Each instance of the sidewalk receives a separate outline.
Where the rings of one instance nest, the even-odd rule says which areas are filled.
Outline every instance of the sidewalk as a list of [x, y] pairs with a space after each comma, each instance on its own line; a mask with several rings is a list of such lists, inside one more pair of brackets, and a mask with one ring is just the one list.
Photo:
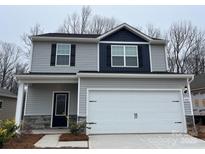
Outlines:
[[64, 142], [60, 141], [59, 143], [59, 138], [61, 134], [54, 134], [52, 135], [46, 135], [41, 138], [36, 144], [35, 142], [35, 147], [38, 148], [88, 148], [88, 141], [62, 141]]

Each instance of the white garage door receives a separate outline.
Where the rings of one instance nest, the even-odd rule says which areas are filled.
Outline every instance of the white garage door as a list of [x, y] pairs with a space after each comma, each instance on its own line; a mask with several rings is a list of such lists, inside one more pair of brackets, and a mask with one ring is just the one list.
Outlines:
[[87, 122], [95, 123], [87, 125], [92, 129], [87, 129], [87, 133], [90, 134], [128, 133], [164, 133], [181, 132], [185, 132], [185, 126], [183, 114], [181, 95], [179, 91], [164, 91], [160, 90], [156, 91], [140, 90], [142, 91], [128, 90], [88, 90], [88, 113]]

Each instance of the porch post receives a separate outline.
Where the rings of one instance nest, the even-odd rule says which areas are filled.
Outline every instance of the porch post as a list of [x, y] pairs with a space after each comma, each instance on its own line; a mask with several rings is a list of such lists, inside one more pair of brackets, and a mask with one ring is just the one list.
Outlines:
[[24, 83], [20, 82], [18, 88], [18, 94], [17, 99], [16, 110], [15, 121], [17, 126], [19, 126], [21, 122], [22, 113], [23, 107], [23, 101], [24, 97], [23, 99], [24, 93]]

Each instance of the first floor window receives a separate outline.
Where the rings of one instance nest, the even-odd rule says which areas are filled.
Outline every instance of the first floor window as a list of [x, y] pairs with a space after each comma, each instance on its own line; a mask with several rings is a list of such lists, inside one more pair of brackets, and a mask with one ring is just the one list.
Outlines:
[[138, 67], [139, 64], [138, 59], [138, 48], [137, 46], [125, 45], [112, 45], [111, 48], [112, 67]]
[[65, 44], [61, 43], [63, 44], [57, 44], [56, 55], [56, 65], [70, 65], [70, 61], [71, 45], [69, 44]]

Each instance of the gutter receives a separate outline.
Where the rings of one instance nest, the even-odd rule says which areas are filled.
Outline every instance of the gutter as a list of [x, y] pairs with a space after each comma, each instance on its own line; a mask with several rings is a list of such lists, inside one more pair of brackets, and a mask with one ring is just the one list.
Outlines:
[[185, 79], [191, 79], [193, 80], [194, 75], [190, 74], [122, 74], [118, 73], [120, 74], [108, 73], [110, 74], [106, 73], [77, 73], [77, 76], [80, 77], [85, 77], [94, 78], [98, 77], [107, 78], [167, 78], [171, 79], [169, 78]]
[[[39, 41], [46, 42], [50, 41], [51, 42], [59, 42], [57, 41], [64, 42], [73, 42], [77, 43], [79, 42], [94, 43], [100, 43], [100, 39], [98, 38], [84, 38], [68, 37], [53, 37], [39, 36], [41, 37], [37, 36], [32, 36], [34, 37], [31, 37], [32, 42]], [[167, 44], [167, 41], [165, 40], [151, 40], [147, 42], [148, 44], [165, 45]], [[112, 42], [111, 40], [110, 42]], [[133, 43], [135, 43], [134, 41]]]
[[32, 42], [39, 41], [46, 41], [44, 42], [49, 41], [57, 42], [55, 41], [69, 42], [67, 41], [74, 42], [85, 42], [92, 43], [96, 43], [99, 41], [95, 38], [84, 38], [68, 37], [52, 37], [40, 36], [42, 37], [36, 36], [32, 36], [34, 37], [31, 37]]
[[77, 79], [77, 76], [75, 75], [16, 75], [17, 80], [30, 79]]

